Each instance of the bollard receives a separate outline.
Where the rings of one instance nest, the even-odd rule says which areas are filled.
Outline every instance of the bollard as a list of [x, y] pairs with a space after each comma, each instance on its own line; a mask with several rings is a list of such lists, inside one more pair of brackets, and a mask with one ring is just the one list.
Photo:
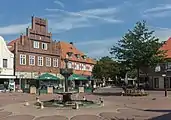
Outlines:
[[86, 99], [84, 95], [83, 98], [84, 102]]
[[101, 104], [103, 107], [104, 105], [104, 101], [102, 99]]
[[62, 99], [61, 96], [58, 97], [59, 101], [63, 100]]
[[141, 89], [141, 94], [145, 94], [145, 93], [144, 89]]
[[75, 105], [75, 109], [79, 109], [79, 105], [76, 101]]
[[125, 92], [123, 89], [121, 96], [124, 96]]
[[27, 100], [25, 103], [25, 106], [29, 106], [29, 104]]
[[104, 100], [103, 102], [102, 98], [99, 98], [100, 103], [103, 107], [104, 105]]
[[39, 97], [36, 97], [36, 102], [40, 103], [40, 101]]
[[40, 105], [40, 109], [43, 109], [44, 107], [43, 102], [41, 102]]

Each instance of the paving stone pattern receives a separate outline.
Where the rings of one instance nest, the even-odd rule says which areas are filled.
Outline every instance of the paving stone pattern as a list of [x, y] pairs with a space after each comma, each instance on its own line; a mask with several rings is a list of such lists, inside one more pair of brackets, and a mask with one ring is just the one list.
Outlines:
[[[0, 120], [70, 120], [68, 119], [75, 120], [120, 120], [124, 119], [127, 120], [146, 120], [152, 118], [151, 120], [157, 120], [157, 118], [168, 120], [164, 118], [171, 118], [171, 109], [170, 111], [171, 105], [171, 97], [162, 97], [163, 93], [164, 92], [153, 92], [149, 95], [151, 96], [141, 97], [130, 97], [107, 95], [98, 95], [82, 94], [81, 93], [80, 98], [82, 98], [82, 96], [86, 96], [87, 99], [91, 100], [95, 100], [99, 98], [99, 97], [103, 97], [105, 106], [101, 108], [93, 108], [74, 110], [58, 110], [54, 108], [45, 108], [41, 110], [31, 105], [27, 107], [22, 104], [26, 101], [30, 102], [35, 101], [36, 95], [32, 95], [20, 93], [0, 93]], [[57, 95], [41, 95], [39, 100], [46, 100], [54, 98], [58, 98]], [[125, 109], [118, 109], [120, 108], [127, 108]], [[156, 98], [155, 100], [152, 98]], [[115, 90], [110, 90], [113, 91]]]

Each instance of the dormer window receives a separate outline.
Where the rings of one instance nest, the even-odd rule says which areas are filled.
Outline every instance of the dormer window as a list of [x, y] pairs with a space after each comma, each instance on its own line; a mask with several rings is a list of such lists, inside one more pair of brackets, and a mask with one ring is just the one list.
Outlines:
[[67, 52], [66, 57], [72, 57], [72, 54], [74, 53], [70, 52]]
[[79, 60], [80, 58], [80, 54], [75, 54], [75, 55]]
[[82, 58], [85, 59], [86, 59], [86, 55], [82, 55]]

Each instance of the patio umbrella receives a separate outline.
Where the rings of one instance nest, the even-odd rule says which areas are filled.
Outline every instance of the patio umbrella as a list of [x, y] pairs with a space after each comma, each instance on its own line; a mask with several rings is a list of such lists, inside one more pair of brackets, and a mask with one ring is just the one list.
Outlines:
[[61, 79], [53, 75], [48, 73], [45, 73], [41, 75], [36, 79], [39, 80], [59, 80]]
[[76, 74], [72, 74], [68, 79], [69, 80], [83, 80], [81, 81], [85, 80], [89, 80], [87, 78], [81, 75]]

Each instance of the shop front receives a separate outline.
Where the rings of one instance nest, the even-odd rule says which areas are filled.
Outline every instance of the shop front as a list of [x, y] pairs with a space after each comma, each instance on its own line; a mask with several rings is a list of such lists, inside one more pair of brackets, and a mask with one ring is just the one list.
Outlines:
[[15, 84], [14, 78], [15, 80], [16, 76], [8, 75], [0, 75], [0, 91], [15, 91], [15, 87], [16, 89]]

